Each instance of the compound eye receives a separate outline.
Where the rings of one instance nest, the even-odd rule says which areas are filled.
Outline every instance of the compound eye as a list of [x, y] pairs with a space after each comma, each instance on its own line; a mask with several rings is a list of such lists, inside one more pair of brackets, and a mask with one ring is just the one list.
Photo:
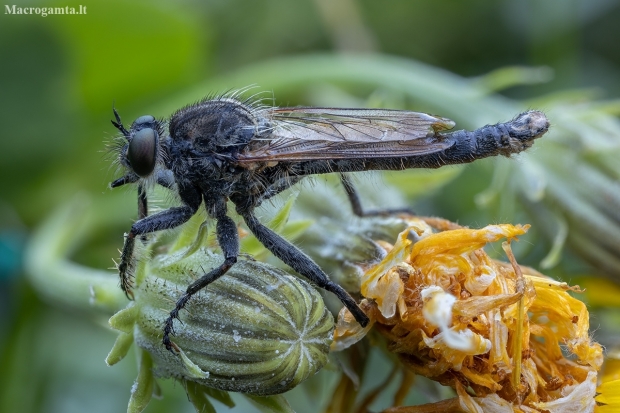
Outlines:
[[156, 132], [150, 128], [145, 128], [135, 133], [129, 144], [127, 152], [127, 158], [134, 172], [143, 178], [148, 176], [153, 172], [156, 163], [157, 145]]
[[142, 127], [149, 126], [153, 125], [155, 123], [155, 119], [153, 116], [149, 115], [145, 115], [140, 117], [135, 120], [132, 126], [132, 129], [141, 129]]

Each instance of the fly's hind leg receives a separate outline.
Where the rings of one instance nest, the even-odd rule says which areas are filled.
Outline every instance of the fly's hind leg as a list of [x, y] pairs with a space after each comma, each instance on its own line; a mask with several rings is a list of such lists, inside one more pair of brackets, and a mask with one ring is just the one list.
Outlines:
[[355, 300], [341, 287], [330, 279], [311, 258], [274, 232], [259, 222], [257, 218], [250, 212], [237, 209], [237, 212], [242, 216], [249, 228], [261, 243], [277, 257], [296, 271], [320, 287], [335, 294], [353, 315], [360, 325], [364, 327], [369, 324], [369, 319], [357, 304]]
[[217, 220], [216, 230], [218, 242], [224, 254], [224, 262], [219, 266], [210, 271], [188, 286], [187, 290], [177, 301], [175, 307], [170, 313], [164, 324], [163, 333], [163, 343], [169, 351], [178, 350], [175, 344], [171, 341], [170, 336], [175, 334], [173, 324], [175, 319], [178, 319], [180, 311], [184, 308], [191, 297], [209, 284], [225, 274], [237, 261], [239, 253], [239, 241], [237, 227], [234, 221], [229, 217], [225, 215], [226, 208], [225, 203], [217, 210], [221, 212], [215, 216]]
[[304, 176], [287, 176], [278, 180], [267, 188], [264, 193], [261, 197], [259, 203], [263, 201], [267, 200], [277, 195], [299, 182]]
[[354, 214], [360, 217], [393, 215], [403, 213], [412, 215], [416, 214], [411, 209], [407, 208], [387, 209], [369, 210], [365, 211], [362, 206], [359, 196], [350, 179], [345, 174], [341, 173], [340, 178], [349, 199]]

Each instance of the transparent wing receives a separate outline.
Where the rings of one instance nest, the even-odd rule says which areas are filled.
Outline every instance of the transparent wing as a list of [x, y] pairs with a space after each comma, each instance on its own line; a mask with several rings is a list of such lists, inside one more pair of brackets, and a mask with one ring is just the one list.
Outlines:
[[261, 161], [290, 161], [394, 157], [403, 157], [427, 154], [443, 150], [451, 146], [453, 142], [435, 133], [453, 128], [455, 123], [448, 119], [423, 113], [397, 110], [366, 109], [306, 108], [277, 108], [272, 110], [269, 116], [272, 123], [272, 132], [267, 139], [254, 139], [248, 147], [237, 156], [240, 164]]

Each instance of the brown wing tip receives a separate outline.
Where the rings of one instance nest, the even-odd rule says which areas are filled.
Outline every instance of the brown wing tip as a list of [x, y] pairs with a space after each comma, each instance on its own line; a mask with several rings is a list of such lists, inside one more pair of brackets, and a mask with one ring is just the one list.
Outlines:
[[434, 132], [436, 133], [453, 129], [455, 127], [456, 123], [450, 119], [441, 117], [436, 117], [437, 121], [432, 124], [431, 126]]

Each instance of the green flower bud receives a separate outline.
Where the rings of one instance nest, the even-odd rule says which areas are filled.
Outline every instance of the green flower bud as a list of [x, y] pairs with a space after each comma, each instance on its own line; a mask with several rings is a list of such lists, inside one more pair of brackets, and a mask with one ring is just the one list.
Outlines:
[[[152, 355], [154, 375], [196, 382], [216, 389], [262, 395], [278, 394], [289, 390], [319, 370], [326, 363], [333, 332], [333, 318], [326, 308], [319, 293], [306, 282], [283, 271], [255, 261], [239, 261], [223, 276], [191, 299], [176, 321], [173, 341], [181, 351], [178, 355], [165, 349], [162, 343], [162, 327], [175, 303], [189, 284], [207, 270], [216, 266], [223, 260], [222, 256], [202, 248], [186, 256], [190, 249], [184, 248], [173, 253], [156, 257], [140, 265], [136, 275], [135, 304], [111, 318], [111, 325], [127, 334], [127, 320], [133, 318], [133, 335], [136, 344]], [[108, 360], [119, 360], [117, 355]]]
[[329, 274], [331, 279], [350, 292], [359, 293], [361, 278], [366, 269], [380, 262], [387, 252], [378, 241], [393, 242], [401, 231], [407, 228], [407, 218], [394, 217], [370, 217], [353, 221], [328, 217], [319, 220], [320, 225], [311, 226], [303, 235], [304, 250]]

